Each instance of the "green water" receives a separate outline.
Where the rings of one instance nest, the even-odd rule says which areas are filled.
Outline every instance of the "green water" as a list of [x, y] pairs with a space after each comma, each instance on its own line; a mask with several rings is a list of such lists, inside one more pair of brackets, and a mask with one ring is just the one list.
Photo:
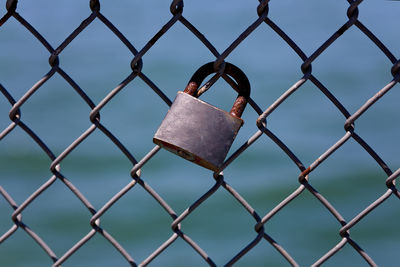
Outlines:
[[[313, 74], [331, 91], [351, 114], [392, 79], [390, 71], [392, 64], [376, 46], [354, 26], [313, 62]], [[343, 127], [345, 118], [335, 107], [311, 82], [307, 82], [268, 117], [268, 128], [277, 136], [308, 166], [345, 134]], [[349, 140], [310, 175], [310, 182], [348, 222], [386, 191], [385, 181], [387, 177], [374, 160], [353, 140]], [[266, 136], [262, 136], [224, 171], [225, 179], [262, 217], [298, 188], [299, 169], [275, 143]], [[96, 104], [129, 75], [132, 54], [99, 20], [95, 20], [59, 56], [61, 68], [68, 73]], [[259, 27], [230, 54], [226, 60], [238, 66], [248, 75], [252, 88], [252, 97], [263, 110], [302, 77], [300, 58], [266, 24]], [[340, 242], [340, 224], [311, 193], [305, 191], [264, 225], [265, 231], [289, 252], [300, 266], [309, 266]], [[218, 266], [223, 265], [256, 237], [254, 219], [225, 189], [221, 188], [182, 222], [182, 230], [204, 250]], [[21, 108], [21, 120], [31, 128], [57, 156], [90, 127], [90, 108], [59, 75], [55, 74]], [[131, 163], [100, 130], [96, 130], [61, 162], [61, 173], [79, 189], [97, 210], [131, 181]], [[124, 247], [137, 263], [141, 262], [171, 236], [171, 216], [138, 184], [101, 217], [101, 225]], [[140, 79], [135, 79], [101, 110], [101, 123], [121, 141], [138, 161], [153, 148], [152, 137], [169, 107]], [[61, 181], [57, 181], [23, 211], [22, 220], [50, 246], [59, 258], [91, 230], [90, 213]], [[215, 58], [183, 25], [177, 23], [143, 57], [143, 72], [171, 99], [182, 89], [194, 71], [203, 64]], [[309, 55], [346, 22], [347, 1], [286, 1], [271, 1], [269, 17], [278, 25]], [[17, 100], [35, 83], [49, 71], [48, 51], [12, 17], [0, 29], [0, 82]], [[49, 170], [51, 161], [35, 142], [18, 127], [0, 142], [0, 184], [19, 205], [53, 175]], [[161, 150], [142, 168], [142, 177], [179, 215], [216, 183], [210, 172]], [[257, 2], [233, 1], [185, 1], [184, 16], [204, 34], [221, 54], [257, 17]], [[395, 266], [399, 259], [399, 199], [392, 196], [350, 230], [351, 237], [380, 266]], [[392, 171], [399, 168], [399, 89], [398, 84], [356, 122], [356, 131], [381, 157]], [[102, 1], [101, 11], [127, 38], [139, 51], [171, 17], [168, 1], [120, 2]], [[59, 3], [44, 1], [19, 1], [18, 12], [31, 23], [55, 49], [90, 13], [89, 4], [79, 1]], [[371, 1], [363, 1], [359, 8], [359, 18], [395, 55], [399, 55], [399, 21], [400, 3], [393, 1]], [[20, 228], [16, 233], [0, 245], [0, 266], [50, 266], [52, 262], [38, 245]], [[127, 261], [98, 233], [62, 265], [65, 266], [127, 266]], [[204, 260], [186, 243], [179, 238], [149, 266], [205, 266]], [[262, 240], [238, 262], [236, 266], [288, 266], [287, 262], [266, 240]], [[228, 110], [235, 96], [221, 79], [201, 98]], [[348, 244], [327, 262], [324, 266], [367, 266], [360, 255]], [[242, 117], [246, 121], [230, 151], [235, 150], [258, 130], [255, 121], [259, 115], [249, 106]], [[0, 196], [0, 236], [14, 224], [10, 219], [13, 209]], [[0, 95], [0, 131], [8, 127], [10, 105], [4, 97]], [[5, 1], [1, 1], [0, 17], [5, 13]]]

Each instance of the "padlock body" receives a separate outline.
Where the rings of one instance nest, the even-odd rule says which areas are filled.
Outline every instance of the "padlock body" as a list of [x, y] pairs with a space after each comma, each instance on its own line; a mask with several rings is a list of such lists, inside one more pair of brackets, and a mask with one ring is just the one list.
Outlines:
[[167, 114], [162, 122], [153, 139], [154, 143], [188, 160], [214, 171], [218, 171], [222, 165], [231, 146], [240, 128], [243, 124], [243, 120], [233, 116], [227, 112], [183, 92], [178, 93]]

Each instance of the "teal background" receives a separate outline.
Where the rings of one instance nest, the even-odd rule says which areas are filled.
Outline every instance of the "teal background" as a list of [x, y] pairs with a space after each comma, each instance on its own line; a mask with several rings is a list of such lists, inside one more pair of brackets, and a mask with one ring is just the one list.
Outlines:
[[[351, 114], [391, 80], [391, 61], [354, 25], [312, 63], [313, 73], [337, 98]], [[309, 80], [268, 117], [268, 128], [276, 135], [308, 166], [345, 134], [343, 127], [345, 118]], [[385, 173], [360, 145], [351, 139], [310, 174], [310, 183], [349, 221], [385, 192]], [[97, 18], [59, 55], [60, 65], [97, 104], [130, 73], [131, 52]], [[299, 170], [280, 148], [266, 136], [262, 136], [224, 171], [225, 181], [235, 188], [262, 217], [298, 187]], [[265, 24], [261, 25], [231, 53], [226, 60], [238, 66], [248, 75], [252, 88], [252, 97], [263, 110], [302, 77], [301, 60], [282, 39]], [[305, 191], [265, 225], [266, 232], [288, 251], [301, 266], [310, 266], [340, 241], [339, 230], [341, 226], [319, 201]], [[91, 125], [89, 118], [90, 108], [57, 73], [35, 93], [21, 108], [22, 120], [58, 155], [63, 151]], [[204, 249], [217, 265], [223, 265], [257, 236], [254, 230], [255, 221], [227, 191], [220, 189], [182, 222], [182, 230]], [[130, 172], [132, 165], [104, 134], [97, 130], [61, 162], [61, 171], [85, 196], [97, 210], [131, 181]], [[101, 225], [129, 252], [138, 264], [171, 236], [171, 218], [144, 189], [136, 185], [101, 218]], [[153, 148], [152, 137], [169, 107], [140, 79], [136, 78], [101, 110], [101, 121], [130, 151], [138, 161]], [[22, 220], [43, 239], [59, 258], [92, 229], [89, 224], [90, 213], [64, 184], [57, 180], [23, 212]], [[194, 35], [178, 22], [143, 56], [143, 72], [172, 100], [197, 68], [215, 58]], [[270, 2], [269, 17], [289, 35], [308, 56], [347, 21], [347, 0], [307, 1], [282, 0]], [[0, 82], [17, 100], [51, 69], [48, 64], [49, 52], [23, 27], [12, 17], [0, 29]], [[49, 170], [51, 162], [45, 154], [24, 131], [18, 127], [0, 142], [0, 184], [19, 205], [52, 176]], [[213, 173], [162, 150], [142, 168], [142, 178], [160, 194], [179, 215], [214, 184]], [[183, 14], [221, 53], [257, 18], [257, 1], [224, 1], [186, 1]], [[351, 229], [351, 237], [381, 266], [395, 266], [400, 259], [399, 200], [392, 196]], [[399, 168], [399, 86], [397, 85], [356, 121], [356, 131], [382, 158], [393, 172]], [[139, 51], [172, 16], [169, 10], [170, 1], [101, 1], [101, 11]], [[17, 11], [56, 48], [90, 13], [88, 1], [41, 1], [19, 1]], [[398, 57], [400, 50], [399, 44], [400, 2], [369, 0], [359, 5], [359, 19]], [[52, 262], [38, 245], [20, 229], [0, 246], [0, 266], [50, 266]], [[97, 234], [71, 257], [62, 266], [127, 266], [126, 262], [107, 240]], [[204, 261], [187, 243], [179, 238], [149, 266], [204, 266]], [[263, 240], [238, 262], [236, 266], [284, 266], [289, 265], [273, 247]], [[220, 80], [201, 98], [224, 109], [229, 109], [235, 96], [229, 86]], [[325, 266], [367, 266], [362, 258], [350, 245], [346, 246], [326, 262]], [[244, 114], [245, 124], [239, 133], [231, 152], [240, 146], [258, 130], [256, 124], [257, 114], [249, 105]], [[10, 205], [0, 196], [0, 235], [12, 226]], [[11, 106], [4, 97], [0, 97], [0, 130], [6, 128], [10, 122], [8, 115]], [[0, 4], [0, 16], [6, 13], [3, 0]]]

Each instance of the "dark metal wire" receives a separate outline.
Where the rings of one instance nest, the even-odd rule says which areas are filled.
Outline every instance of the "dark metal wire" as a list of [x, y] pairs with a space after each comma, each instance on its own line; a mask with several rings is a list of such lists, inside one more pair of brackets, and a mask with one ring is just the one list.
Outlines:
[[[270, 9], [268, 0], [261, 1], [255, 8], [258, 16], [224, 51], [219, 52], [207, 38], [188, 20], [184, 16], [184, 0], [172, 0], [170, 11], [172, 16], [156, 34], [139, 51], [100, 11], [100, 1], [90, 0], [91, 13], [55, 50], [48, 42], [30, 23], [17, 13], [18, 7], [18, 0], [8, 0], [6, 4], [7, 11], [0, 19], [0, 27], [12, 19], [16, 20], [38, 40], [49, 53], [50, 70], [40, 79], [20, 98], [15, 100], [9, 90], [0, 84], [0, 91], [11, 107], [9, 112], [10, 124], [0, 132], [0, 141], [8, 135], [12, 134], [17, 127], [23, 130], [43, 151], [51, 161], [50, 168], [52, 176], [20, 204], [16, 203], [7, 191], [0, 185], [0, 193], [14, 211], [11, 216], [12, 224], [8, 230], [0, 236], [0, 245], [4, 245], [6, 240], [20, 229], [26, 232], [44, 251], [52, 261], [54, 266], [59, 266], [65, 262], [95, 235], [100, 235], [112, 245], [131, 266], [145, 266], [164, 252], [166, 248], [179, 239], [183, 240], [199, 254], [208, 265], [217, 266], [204, 249], [182, 230], [181, 223], [211, 196], [219, 190], [226, 190], [247, 212], [255, 220], [254, 239], [237, 252], [225, 265], [231, 266], [264, 240], [277, 250], [291, 266], [300, 266], [288, 251], [269, 235], [265, 226], [271, 219], [295, 199], [305, 192], [311, 193], [330, 213], [338, 222], [339, 242], [312, 264], [319, 267], [348, 243], [370, 266], [377, 266], [369, 254], [351, 237], [350, 230], [365, 218], [368, 214], [394, 195], [400, 199], [400, 193], [395, 183], [400, 175], [400, 167], [394, 173], [383, 160], [365, 140], [356, 133], [355, 122], [400, 81], [400, 62], [384, 44], [365, 26], [358, 20], [360, 0], [348, 0], [349, 6], [347, 12], [348, 20], [309, 56], [276, 24], [268, 16]], [[123, 144], [101, 121], [100, 113], [103, 108], [130, 83], [136, 79], [140, 79], [169, 106], [173, 103], [156, 84], [142, 72], [143, 57], [162, 36], [179, 23], [195, 36], [215, 57], [214, 68], [221, 71], [202, 89], [201, 94], [214, 82], [221, 77], [237, 91], [237, 84], [223, 72], [225, 60], [256, 28], [269, 27], [302, 59], [301, 69], [304, 75], [263, 111], [253, 98], [248, 102], [259, 115], [257, 121], [258, 131], [252, 136], [227, 159], [222, 169], [225, 169], [260, 138], [265, 136], [275, 143], [293, 162], [299, 170], [299, 187], [262, 217], [232, 186], [224, 180], [223, 173], [214, 173], [215, 184], [185, 210], [179, 214], [145, 181], [141, 177], [141, 169], [161, 149], [157, 145], [138, 161]], [[356, 28], [368, 38], [388, 59], [393, 65], [392, 69], [393, 79], [352, 114], [346, 108], [312, 73], [312, 64], [318, 57], [350, 28]], [[345, 134], [306, 168], [296, 154], [268, 128], [267, 118], [295, 92], [307, 82], [314, 84], [345, 118], [344, 126]], [[68, 45], [96, 19], [103, 23], [132, 53], [131, 72], [119, 85], [112, 90], [96, 105], [71, 77], [61, 68], [58, 57]], [[346, 220], [335, 208], [332, 203], [311, 185], [310, 174], [351, 139], [355, 140], [375, 161], [387, 176], [385, 183], [387, 190], [353, 218]], [[21, 108], [41, 87], [45, 83], [51, 79], [55, 74], [59, 74], [91, 109], [89, 117], [92, 124], [60, 154], [55, 154], [29, 126], [24, 123]], [[131, 176], [132, 180], [116, 194], [103, 206], [97, 210], [84, 195], [61, 171], [62, 162], [83, 142], [97, 130], [104, 134], [126, 157], [132, 164]], [[171, 218], [171, 236], [141, 262], [136, 262], [127, 250], [109, 233], [101, 226], [101, 217], [127, 193], [136, 186], [140, 186], [160, 205]], [[44, 192], [58, 180], [68, 187], [87, 209], [91, 215], [90, 224], [92, 229], [67, 251], [62, 255], [56, 255], [45, 241], [23, 221], [23, 212]]]

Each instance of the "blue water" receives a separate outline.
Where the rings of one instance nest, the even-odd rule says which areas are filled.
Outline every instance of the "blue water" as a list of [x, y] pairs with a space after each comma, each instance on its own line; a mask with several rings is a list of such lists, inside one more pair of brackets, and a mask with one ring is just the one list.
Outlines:
[[[313, 74], [332, 92], [351, 114], [392, 79], [390, 71], [392, 64], [376, 46], [356, 28], [352, 27], [313, 62]], [[307, 82], [268, 117], [268, 128], [277, 136], [308, 166], [345, 134], [343, 127], [345, 119], [335, 107], [311, 82]], [[386, 191], [385, 174], [371, 157], [354, 140], [349, 140], [310, 175], [310, 183], [349, 221]], [[90, 97], [96, 105], [130, 73], [131, 52], [97, 18], [59, 55], [60, 65]], [[298, 188], [298, 169], [282, 150], [266, 136], [262, 136], [224, 171], [225, 181], [235, 188], [257, 212], [262, 217]], [[247, 74], [252, 86], [252, 97], [263, 111], [303, 76], [300, 67], [302, 61], [279, 36], [263, 23], [225, 59], [238, 66]], [[339, 230], [341, 226], [316, 198], [306, 191], [265, 224], [266, 232], [288, 251], [301, 266], [311, 265], [340, 241]], [[90, 127], [90, 108], [57, 73], [35, 93], [21, 108], [22, 120], [58, 155]], [[220, 189], [182, 222], [182, 230], [204, 249], [217, 265], [223, 265], [257, 236], [254, 230], [255, 221], [239, 203], [224, 189]], [[97, 210], [129, 182], [132, 165], [104, 134], [97, 130], [61, 162], [61, 171], [86, 197]], [[101, 218], [101, 225], [128, 251], [138, 264], [171, 236], [171, 218], [144, 189], [136, 185]], [[124, 144], [138, 161], [153, 148], [152, 137], [168, 109], [167, 105], [138, 77], [128, 85], [101, 110], [101, 122]], [[24, 210], [22, 218], [51, 248], [59, 258], [92, 229], [89, 224], [90, 213], [62, 182], [57, 181]], [[172, 100], [198, 67], [216, 58], [182, 24], [176, 23], [143, 57], [143, 72]], [[286, 1], [271, 1], [269, 17], [287, 33], [308, 56], [346, 22], [347, 1]], [[50, 70], [47, 50], [12, 17], [0, 29], [0, 82], [17, 100]], [[49, 168], [51, 161], [23, 130], [18, 127], [0, 142], [0, 184], [19, 205], [52, 176]], [[142, 177], [179, 214], [212, 187], [215, 182], [210, 172], [162, 150], [142, 168]], [[257, 2], [225, 1], [185, 1], [184, 16], [222, 53], [257, 17]], [[356, 121], [356, 131], [382, 158], [393, 172], [400, 167], [398, 121], [400, 92], [397, 85]], [[392, 196], [351, 230], [351, 237], [381, 266], [396, 266], [399, 247], [399, 200]], [[168, 1], [102, 1], [101, 11], [139, 51], [171, 17]], [[86, 1], [60, 2], [42, 0], [18, 2], [18, 12], [28, 21], [56, 48], [91, 12]], [[359, 20], [373, 32], [395, 56], [399, 55], [399, 2], [370, 0], [362, 3], [359, 8]], [[20, 228], [16, 233], [0, 245], [0, 266], [50, 266], [51, 261], [37, 244]], [[123, 266], [128, 265], [116, 250], [98, 233], [62, 266]], [[203, 259], [186, 243], [179, 238], [149, 266], [204, 266]], [[284, 266], [289, 265], [272, 246], [263, 240], [238, 262], [237, 266]], [[201, 98], [228, 110], [235, 96], [221, 79]], [[330, 259], [324, 266], [367, 266], [360, 255], [348, 245]], [[235, 150], [258, 130], [255, 122], [259, 114], [248, 106], [242, 118], [246, 121], [230, 151]], [[10, 205], [0, 196], [0, 236], [12, 226]], [[0, 96], [0, 131], [9, 126], [10, 104]], [[5, 13], [5, 1], [1, 0], [0, 17]]]

